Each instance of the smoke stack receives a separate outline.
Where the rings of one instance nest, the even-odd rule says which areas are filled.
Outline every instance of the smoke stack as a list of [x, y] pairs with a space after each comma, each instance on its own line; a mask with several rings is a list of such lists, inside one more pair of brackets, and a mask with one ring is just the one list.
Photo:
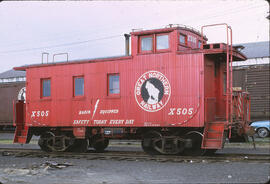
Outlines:
[[128, 56], [129, 56], [129, 41], [130, 35], [128, 34], [124, 34], [125, 38], [125, 55]]

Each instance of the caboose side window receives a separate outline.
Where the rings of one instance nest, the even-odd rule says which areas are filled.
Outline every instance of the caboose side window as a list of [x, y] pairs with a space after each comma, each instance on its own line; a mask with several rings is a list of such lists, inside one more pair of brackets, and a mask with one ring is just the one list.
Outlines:
[[74, 77], [73, 79], [74, 83], [74, 96], [83, 96], [84, 94], [84, 77], [82, 76], [78, 77]]
[[187, 45], [187, 36], [182, 34], [179, 35], [179, 40], [180, 44], [185, 45]]
[[141, 42], [140, 49], [141, 47], [141, 51], [152, 51], [153, 49], [153, 40], [152, 36], [143, 36], [145, 37], [141, 37], [140, 44]]
[[227, 91], [227, 75], [226, 70], [223, 74], [223, 94], [226, 95]]
[[120, 84], [119, 80], [120, 80], [119, 74], [109, 74], [108, 77], [108, 84], [109, 82], [108, 87], [109, 87], [108, 91], [108, 95], [113, 95], [120, 94]]
[[156, 44], [156, 49], [158, 50], [169, 49], [169, 36], [167, 35], [157, 35], [156, 38], [157, 43]]
[[42, 82], [42, 92], [41, 96], [44, 97], [50, 97], [51, 95], [51, 80], [49, 79], [43, 79], [41, 80]]
[[198, 48], [201, 48], [201, 43], [203, 42], [199, 41], [198, 42]]

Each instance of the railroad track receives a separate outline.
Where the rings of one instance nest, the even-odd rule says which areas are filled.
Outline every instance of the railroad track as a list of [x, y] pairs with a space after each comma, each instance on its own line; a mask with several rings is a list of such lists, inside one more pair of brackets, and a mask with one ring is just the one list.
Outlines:
[[54, 158], [76, 159], [97, 160], [107, 160], [130, 161], [150, 161], [163, 162], [186, 163], [203, 163], [226, 162], [242, 162], [265, 163], [270, 163], [270, 154], [216, 154], [212, 156], [186, 156], [164, 155], [148, 155], [143, 152], [127, 151], [109, 151], [102, 153], [97, 153], [93, 151], [89, 151], [86, 153], [52, 152], [50, 153], [35, 149], [24, 149], [24, 150], [16, 148], [0, 148], [0, 154], [3, 156], [26, 157]]

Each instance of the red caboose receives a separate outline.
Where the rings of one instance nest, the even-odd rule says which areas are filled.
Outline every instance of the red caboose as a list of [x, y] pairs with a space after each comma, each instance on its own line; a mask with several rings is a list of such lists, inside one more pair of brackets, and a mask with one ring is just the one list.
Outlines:
[[[223, 147], [225, 138], [244, 137], [249, 129], [248, 123], [249, 119], [249, 102], [247, 93], [239, 92], [233, 94], [232, 81], [232, 61], [241, 61], [247, 58], [232, 46], [231, 37], [227, 37], [228, 43], [207, 44], [207, 37], [191, 28], [177, 26], [168, 28], [131, 32], [131, 55], [127, 54], [121, 57], [82, 60], [32, 65], [14, 68], [18, 70], [25, 70], [27, 79], [26, 86], [26, 102], [17, 102], [15, 110], [15, 122], [17, 126], [14, 141], [16, 143], [28, 143], [33, 135], [40, 135], [39, 146], [46, 151], [86, 151], [88, 147], [92, 147], [99, 151], [104, 150], [108, 145], [110, 139], [142, 139], [142, 149], [149, 153], [175, 154], [182, 153], [193, 155], [204, 154], [208, 150], [212, 152]], [[231, 35], [231, 28], [225, 24], [218, 24], [226, 27], [227, 33]], [[129, 43], [129, 35], [125, 35], [127, 50]]]

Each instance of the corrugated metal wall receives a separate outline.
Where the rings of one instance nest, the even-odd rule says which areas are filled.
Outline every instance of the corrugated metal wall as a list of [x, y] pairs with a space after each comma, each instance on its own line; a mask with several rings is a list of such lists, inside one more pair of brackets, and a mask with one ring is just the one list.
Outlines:
[[267, 65], [255, 65], [247, 66], [235, 67], [234, 70], [234, 87], [242, 87], [243, 90], [247, 90], [250, 94], [251, 100], [251, 119], [252, 121], [257, 120], [270, 119], [270, 113], [269, 115], [270, 109], [270, 97], [269, 90], [270, 86], [269, 85], [270, 72], [269, 68], [270, 66], [269, 64]]

